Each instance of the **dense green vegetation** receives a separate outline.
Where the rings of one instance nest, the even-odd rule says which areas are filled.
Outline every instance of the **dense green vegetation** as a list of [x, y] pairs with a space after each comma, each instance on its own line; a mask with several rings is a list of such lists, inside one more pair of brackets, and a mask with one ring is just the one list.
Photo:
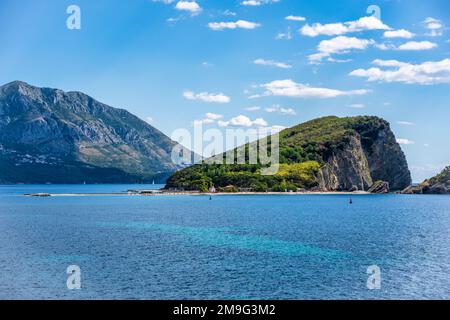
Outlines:
[[270, 190], [275, 191], [296, 190], [299, 188], [311, 188], [317, 185], [316, 180], [320, 167], [319, 163], [312, 161], [296, 164], [282, 164], [278, 173], [273, 176], [265, 176], [260, 173], [261, 165], [250, 165], [246, 164], [240, 165], [199, 164], [175, 173], [167, 182], [167, 188], [174, 188], [186, 190], [198, 190], [202, 192], [206, 192], [213, 186], [221, 191], [238, 191], [244, 189], [250, 189], [254, 191], [262, 192]]
[[259, 174], [263, 165], [237, 164], [230, 165], [201, 163], [180, 171], [171, 176], [167, 182], [166, 188], [206, 191], [213, 186], [220, 191], [236, 191], [244, 189], [251, 189], [255, 191], [275, 191], [296, 190], [300, 188], [310, 189], [318, 186], [318, 177], [321, 168], [325, 163], [327, 159], [335, 150], [344, 148], [352, 136], [358, 135], [363, 143], [369, 147], [381, 128], [389, 125], [383, 120], [376, 117], [364, 117], [342, 118], [331, 116], [310, 121], [280, 132], [280, 170], [275, 176], [266, 176]]
[[429, 183], [432, 184], [438, 184], [436, 183], [447, 185], [445, 186], [450, 186], [450, 166], [447, 166], [442, 172], [430, 179], [429, 178]]

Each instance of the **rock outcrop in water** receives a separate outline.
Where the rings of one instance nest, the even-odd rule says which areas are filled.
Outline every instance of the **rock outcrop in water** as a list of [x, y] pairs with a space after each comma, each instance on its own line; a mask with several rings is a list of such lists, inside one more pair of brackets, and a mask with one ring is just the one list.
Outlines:
[[377, 181], [369, 188], [368, 192], [370, 193], [381, 194], [389, 193], [390, 189], [389, 183], [384, 181]]
[[407, 194], [450, 194], [450, 166], [448, 166], [439, 174], [427, 180], [416, 186], [412, 186], [408, 187], [401, 192]]
[[55, 89], [34, 87], [23, 82], [17, 81], [0, 87], [0, 183], [121, 183], [163, 181], [172, 173], [178, 169], [171, 161], [171, 150], [177, 144], [155, 128], [125, 110], [109, 107], [80, 92], [65, 92]]
[[340, 118], [332, 116], [310, 121], [282, 131], [279, 136], [280, 140], [280, 171], [272, 176], [264, 176], [260, 174], [261, 165], [240, 164], [230, 165], [205, 163], [196, 165], [176, 173], [168, 180], [167, 187], [172, 188], [190, 190], [206, 190], [213, 185], [218, 191], [228, 186], [233, 186], [238, 189], [251, 189], [255, 191], [282, 191], [291, 190], [295, 191], [301, 189], [323, 191], [346, 191], [369, 190], [378, 180], [385, 183], [374, 186], [374, 191], [383, 192], [390, 190], [401, 190], [411, 184], [411, 178], [406, 159], [390, 128], [389, 123], [377, 117], [366, 116], [346, 118]]

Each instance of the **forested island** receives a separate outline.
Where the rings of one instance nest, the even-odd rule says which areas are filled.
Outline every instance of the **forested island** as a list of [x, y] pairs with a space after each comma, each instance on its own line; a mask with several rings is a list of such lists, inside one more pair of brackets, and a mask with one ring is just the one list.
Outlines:
[[177, 172], [168, 179], [166, 189], [181, 190], [195, 190], [206, 192], [211, 189], [223, 192], [253, 191], [257, 192], [316, 191], [330, 192], [335, 191], [372, 191], [382, 193], [403, 189], [411, 185], [411, 178], [406, 159], [387, 121], [377, 117], [367, 116], [341, 118], [332, 116], [313, 120], [282, 131], [279, 135], [280, 153], [280, 167], [276, 175], [261, 175], [262, 164], [211, 164], [208, 160]]

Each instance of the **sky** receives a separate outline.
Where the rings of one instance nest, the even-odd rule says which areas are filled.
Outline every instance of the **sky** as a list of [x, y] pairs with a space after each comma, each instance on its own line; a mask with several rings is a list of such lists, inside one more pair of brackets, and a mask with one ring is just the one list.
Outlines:
[[0, 84], [21, 80], [40, 87], [58, 88], [67, 91], [81, 91], [108, 105], [128, 110], [170, 136], [178, 128], [192, 129], [195, 123], [221, 130], [232, 127], [278, 129], [288, 127], [319, 117], [331, 115], [342, 116], [375, 115], [388, 120], [406, 156], [415, 182], [419, 182], [437, 173], [446, 165], [450, 165], [450, 0], [342, 0], [338, 1], [262, 0], [208, 0], [188, 1], [166, 0], [59, 0], [1, 0], [0, 9]]

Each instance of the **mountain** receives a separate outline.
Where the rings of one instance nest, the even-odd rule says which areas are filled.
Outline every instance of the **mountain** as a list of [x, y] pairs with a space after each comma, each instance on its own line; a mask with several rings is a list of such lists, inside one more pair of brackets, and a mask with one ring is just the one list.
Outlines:
[[439, 174], [427, 180], [416, 186], [411, 186], [402, 191], [402, 193], [407, 194], [450, 194], [450, 166], [448, 166]]
[[56, 89], [35, 87], [23, 82], [16, 81], [0, 87], [0, 183], [141, 183], [154, 181], [163, 182], [172, 173], [179, 168], [171, 160], [172, 147], [178, 145], [155, 128], [125, 110], [107, 106], [80, 92], [66, 92]]
[[227, 191], [235, 191], [243, 188], [258, 191], [279, 191], [304, 189], [313, 190], [336, 191], [344, 191], [367, 190], [376, 183], [374, 190], [385, 192], [389, 190], [401, 190], [411, 184], [411, 178], [406, 159], [390, 128], [389, 123], [377, 117], [362, 116], [358, 117], [340, 118], [332, 116], [313, 120], [282, 131], [279, 135], [280, 147], [280, 168], [277, 174], [270, 176], [260, 175], [261, 165], [239, 164], [226, 165], [222, 164], [198, 164], [180, 171], [171, 176], [168, 180], [166, 188], [204, 191], [213, 186], [217, 189]]

